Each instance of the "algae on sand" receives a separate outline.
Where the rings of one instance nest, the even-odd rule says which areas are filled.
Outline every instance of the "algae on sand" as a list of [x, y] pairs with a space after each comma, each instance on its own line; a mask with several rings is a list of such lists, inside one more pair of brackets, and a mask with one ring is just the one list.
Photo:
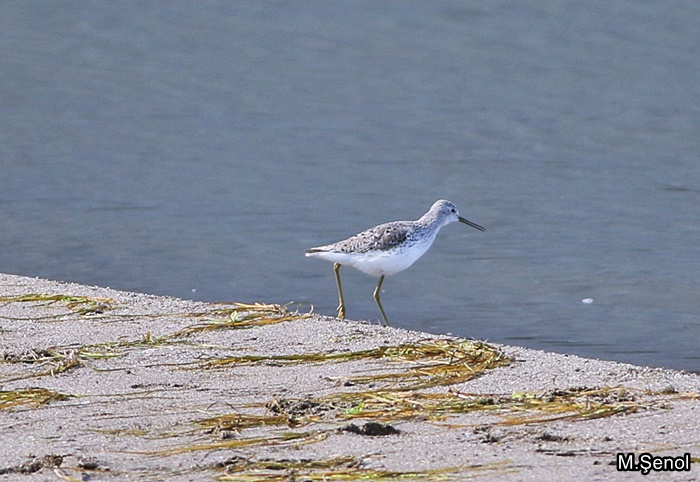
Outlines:
[[7, 390], [0, 391], [0, 410], [6, 410], [24, 405], [31, 405], [38, 406], [46, 404], [53, 401], [61, 401], [73, 398], [73, 396], [43, 388], [27, 388], [29, 389]]

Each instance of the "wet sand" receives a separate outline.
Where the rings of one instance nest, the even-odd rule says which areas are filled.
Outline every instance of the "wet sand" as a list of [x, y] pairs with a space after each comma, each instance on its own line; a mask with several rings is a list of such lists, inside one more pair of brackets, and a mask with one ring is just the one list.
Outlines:
[[[417, 480], [482, 478], [488, 480], [566, 480], [693, 480], [699, 478], [700, 452], [700, 379], [698, 375], [458, 339], [305, 313], [305, 307], [277, 310], [274, 306], [238, 307], [231, 304], [211, 304], [0, 274], [0, 332], [3, 361], [0, 365], [0, 475], [0, 480], [227, 480], [282, 480], [294, 473], [299, 480], [322, 480], [323, 476], [388, 480], [411, 475]], [[691, 456], [691, 471], [641, 473], [616, 471], [616, 453], [647, 453], [656, 456]], [[466, 382], [440, 378], [460, 360], [457, 354], [473, 349], [484, 356]], [[446, 359], [432, 353], [443, 348], [454, 355]]]

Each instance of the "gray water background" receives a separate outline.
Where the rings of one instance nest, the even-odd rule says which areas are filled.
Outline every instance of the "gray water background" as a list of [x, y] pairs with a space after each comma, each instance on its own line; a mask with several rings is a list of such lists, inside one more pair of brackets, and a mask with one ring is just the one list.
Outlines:
[[[3, 1], [0, 10], [0, 271], [201, 300], [314, 304], [315, 311], [332, 315], [337, 302], [331, 263], [303, 257], [304, 248], [336, 241], [384, 221], [419, 218], [437, 198], [455, 201], [463, 216], [488, 228], [484, 234], [460, 224], [444, 227], [432, 249], [410, 269], [385, 280], [382, 301], [393, 325], [642, 364], [699, 371], [700, 309], [700, 2], [540, 1], [322, 2], [169, 2]], [[376, 280], [347, 268], [342, 271], [350, 319], [379, 319], [372, 295]]]

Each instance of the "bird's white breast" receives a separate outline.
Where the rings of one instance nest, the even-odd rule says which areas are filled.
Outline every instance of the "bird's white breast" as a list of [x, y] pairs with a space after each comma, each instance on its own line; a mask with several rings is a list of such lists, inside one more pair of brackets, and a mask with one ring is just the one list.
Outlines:
[[435, 237], [429, 237], [417, 241], [409, 245], [403, 245], [390, 250], [384, 251], [376, 250], [363, 253], [324, 252], [312, 253], [309, 255], [341, 264], [351, 266], [367, 274], [377, 277], [384, 275], [393, 275], [408, 268], [413, 264], [429, 249]]

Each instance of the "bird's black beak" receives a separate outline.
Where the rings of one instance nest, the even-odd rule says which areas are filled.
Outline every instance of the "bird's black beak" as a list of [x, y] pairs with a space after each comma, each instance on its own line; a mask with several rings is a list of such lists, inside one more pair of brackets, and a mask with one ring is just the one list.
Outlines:
[[485, 228], [464, 218], [460, 216], [458, 219], [460, 222], [468, 225], [483, 232], [484, 230], [485, 232]]

